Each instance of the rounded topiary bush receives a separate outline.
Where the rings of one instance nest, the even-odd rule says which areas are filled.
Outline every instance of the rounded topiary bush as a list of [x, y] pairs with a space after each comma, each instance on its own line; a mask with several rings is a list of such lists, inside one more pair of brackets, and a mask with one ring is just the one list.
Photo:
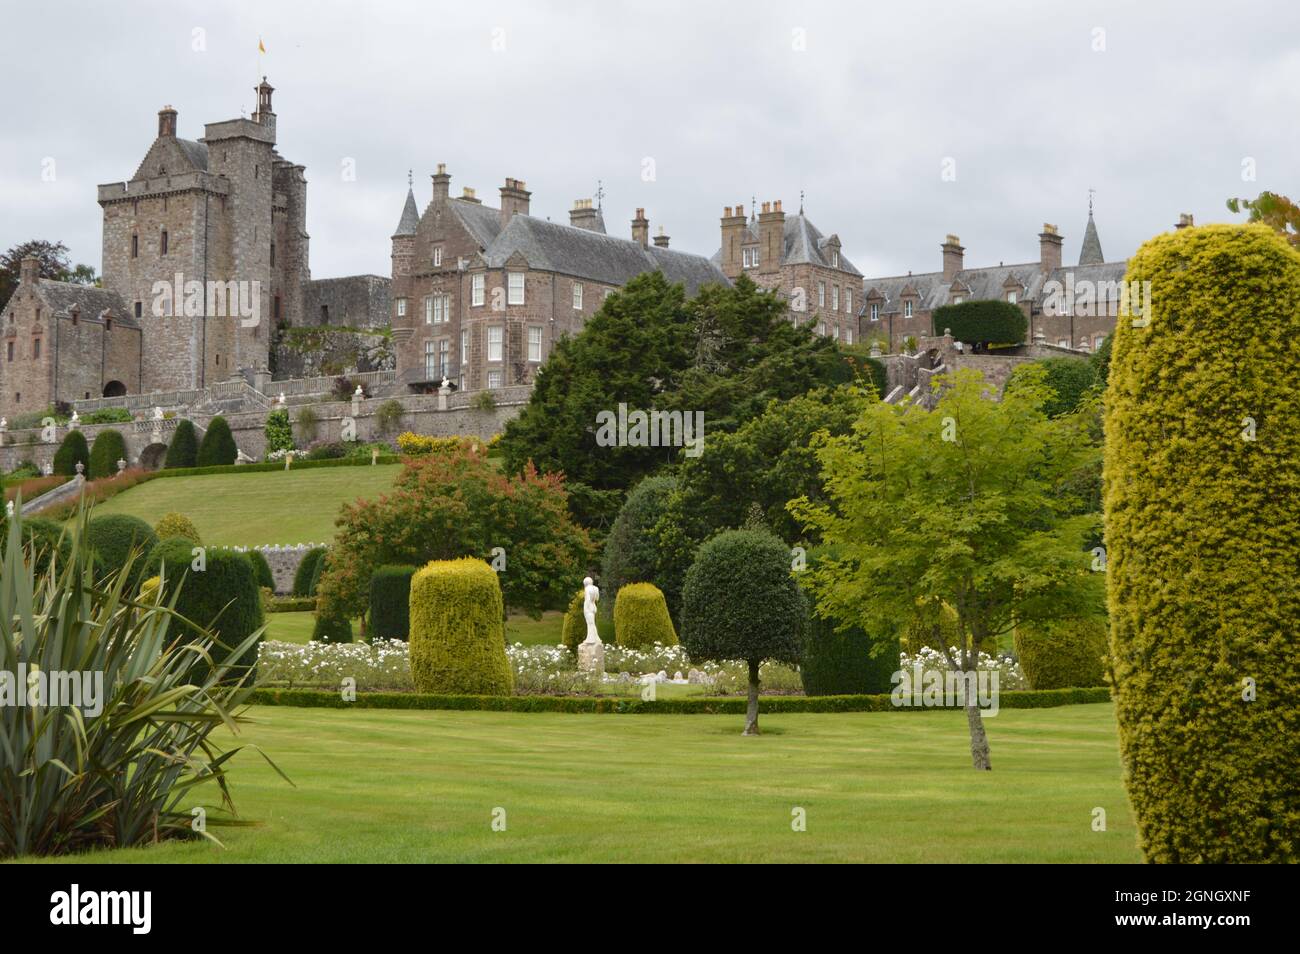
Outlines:
[[1292, 371], [1300, 365], [1300, 255], [1266, 226], [1215, 226], [1184, 228], [1149, 240], [1129, 260], [1126, 281], [1141, 291], [1149, 281], [1149, 306], [1136, 322], [1122, 313], [1115, 331], [1105, 408], [1104, 512], [1114, 694], [1125, 780], [1147, 861], [1161, 863], [1300, 862], [1300, 583], [1300, 426], [1300, 393]]
[[316, 578], [316, 573], [319, 562], [326, 552], [325, 548], [318, 547], [307, 551], [301, 559], [295, 571], [292, 590], [294, 597], [314, 597], [313, 582]]
[[1022, 670], [1032, 690], [1104, 686], [1107, 669], [1104, 658], [1108, 655], [1109, 625], [1104, 616], [1057, 620], [1043, 624], [1018, 626], [1015, 636], [1015, 649]]
[[140, 581], [146, 558], [158, 542], [158, 538], [153, 529], [144, 521], [136, 517], [123, 514], [113, 514], [91, 518], [87, 524], [86, 541], [91, 550], [96, 554], [101, 572], [105, 574], [115, 574], [124, 568], [130, 555], [135, 550], [136, 556], [127, 585], [128, 589], [133, 587]]
[[190, 540], [196, 544], [202, 543], [196, 527], [186, 516], [177, 512], [169, 512], [159, 519], [153, 528], [159, 540], [174, 537], [182, 537]]
[[413, 575], [410, 588], [410, 665], [414, 686], [418, 692], [483, 695], [509, 695], [513, 687], [513, 673], [505, 652], [502, 595], [497, 575], [483, 560], [464, 558], [455, 560], [431, 562]]
[[218, 415], [211, 419], [198, 449], [196, 461], [197, 466], [204, 467], [234, 464], [237, 458], [238, 450], [228, 423], [223, 416]]
[[70, 476], [76, 476], [76, 464], [80, 462], [83, 466], [83, 474], [89, 469], [89, 449], [84, 434], [79, 430], [74, 429], [67, 433], [55, 453], [52, 466], [55, 474]]
[[165, 469], [188, 468], [196, 466], [198, 446], [195, 427], [191, 421], [184, 419], [178, 423], [166, 453], [164, 464]]
[[[164, 603], [176, 596], [176, 612], [195, 625], [208, 628], [217, 639], [213, 651], [216, 663], [226, 662], [230, 653], [262, 626], [264, 619], [260, 592], [251, 563], [245, 555], [237, 551], [224, 549], [206, 549], [196, 556], [193, 541], [173, 536], [156, 544], [143, 566], [143, 576], [164, 576]], [[256, 663], [260, 638], [233, 663], [236, 678]], [[182, 626], [182, 634], [198, 635], [193, 628]]]
[[125, 440], [121, 432], [111, 428], [102, 431], [96, 436], [89, 458], [88, 476], [92, 479], [111, 477], [118, 473], [117, 460], [126, 460], [127, 450]]
[[618, 591], [615, 603], [614, 618], [616, 641], [619, 645], [631, 648], [647, 648], [656, 644], [675, 645], [679, 642], [668, 611], [664, 594], [651, 583], [632, 583], [624, 586]]
[[274, 576], [268, 561], [265, 556], [259, 549], [250, 547], [245, 553], [253, 568], [259, 587], [265, 587], [274, 592], [275, 588]]
[[371, 576], [369, 596], [371, 634], [375, 638], [407, 640], [409, 630], [410, 581], [417, 568], [408, 565], [388, 565], [378, 567]]
[[810, 696], [890, 693], [894, 686], [892, 678], [900, 669], [900, 643], [897, 637], [879, 638], [871, 636], [860, 625], [838, 630], [836, 621], [811, 615], [808, 622], [800, 670], [805, 693]]
[[318, 612], [315, 619], [312, 636], [312, 640], [328, 643], [349, 643], [353, 641], [353, 634], [351, 621], [344, 616], [328, 612], [323, 613]]
[[693, 661], [746, 660], [749, 671], [749, 698], [745, 735], [757, 734], [757, 714], [760, 664], [766, 660], [799, 663], [808, 613], [806, 600], [791, 574], [790, 548], [777, 537], [762, 530], [731, 530], [719, 534], [702, 544], [686, 576], [683, 588], [681, 643]]
[[571, 600], [567, 608], [562, 625], [562, 644], [576, 655], [578, 645], [586, 639], [586, 624], [583, 612], [585, 593], [580, 589]]
[[[62, 568], [71, 556], [71, 538], [58, 522], [38, 517], [22, 518], [22, 540], [29, 564], [34, 561], [34, 571], [38, 577], [48, 571], [53, 561], [56, 568]], [[7, 543], [13, 520], [0, 518], [0, 548]]]

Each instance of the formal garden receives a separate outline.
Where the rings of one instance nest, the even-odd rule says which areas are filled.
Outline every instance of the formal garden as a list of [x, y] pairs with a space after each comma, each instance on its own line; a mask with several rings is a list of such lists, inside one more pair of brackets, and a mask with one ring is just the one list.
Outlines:
[[[384, 447], [315, 446], [283, 411], [267, 419], [267, 461], [241, 465], [220, 417], [199, 440], [181, 425], [160, 471], [132, 476], [108, 430], [91, 445], [69, 429], [51, 475], [12, 473], [0, 566], [0, 743], [0, 857], [147, 861], [1295, 861], [1300, 850], [1299, 616], [1300, 392], [1276, 367], [1299, 367], [1300, 255], [1269, 228], [1201, 227], [1152, 238], [1129, 263], [1129, 281], [1152, 283], [1150, 312], [1125, 312], [1096, 355], [1021, 364], [999, 394], [974, 370], [942, 376], [926, 404], [882, 402], [886, 372], [867, 347], [842, 345], [787, 320], [786, 303], [744, 279], [688, 298], [656, 272], [633, 280], [548, 357], [529, 404], [494, 441], [401, 435]], [[704, 420], [702, 450], [630, 431], [611, 446], [594, 425], [619, 407]], [[20, 502], [85, 471], [84, 497], [24, 517]]]

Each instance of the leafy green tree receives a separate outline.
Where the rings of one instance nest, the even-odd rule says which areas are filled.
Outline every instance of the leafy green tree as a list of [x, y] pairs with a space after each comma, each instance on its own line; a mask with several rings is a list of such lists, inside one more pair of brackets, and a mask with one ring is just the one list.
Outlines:
[[[660, 552], [653, 531], [666, 510], [670, 496], [677, 486], [676, 479], [668, 475], [654, 475], [639, 482], [628, 495], [605, 541], [600, 582], [607, 592], [616, 593], [626, 584], [636, 582], [658, 582], [664, 569], [659, 562]], [[606, 600], [600, 612], [608, 618], [612, 610], [612, 601]]]
[[197, 466], [204, 467], [234, 464], [237, 458], [238, 451], [228, 423], [223, 416], [218, 415], [211, 419], [198, 450], [196, 460]]
[[117, 461], [126, 459], [127, 451], [125, 440], [121, 432], [110, 428], [102, 431], [97, 435], [90, 453], [88, 473], [91, 479], [111, 477], [118, 473]]
[[196, 466], [198, 447], [196, 433], [194, 426], [188, 419], [183, 419], [178, 424], [168, 448], [164, 464], [165, 469], [187, 468]]
[[83, 466], [83, 472], [88, 471], [89, 459], [89, 450], [85, 436], [80, 430], [74, 429], [68, 431], [55, 453], [53, 460], [53, 472], [60, 475], [71, 476], [76, 475], [76, 464], [80, 462]]
[[1256, 199], [1232, 198], [1227, 200], [1227, 208], [1234, 213], [1248, 212], [1248, 222], [1264, 224], [1279, 234], [1293, 247], [1300, 247], [1300, 206], [1286, 196], [1263, 190]]
[[280, 450], [291, 451], [295, 449], [295, 445], [291, 423], [287, 410], [277, 409], [268, 414], [264, 429], [267, 455]]
[[1046, 372], [1044, 380], [1053, 393], [1044, 409], [1050, 418], [1072, 412], [1078, 408], [1088, 393], [1097, 387], [1098, 383], [1096, 368], [1090, 358], [1054, 357], [1019, 366], [1008, 379], [1008, 385], [1032, 366], [1042, 367]]
[[44, 279], [90, 285], [96, 284], [94, 269], [86, 265], [71, 266], [68, 256], [68, 248], [61, 242], [51, 242], [44, 240], [32, 240], [15, 245], [0, 255], [0, 309], [7, 303], [20, 281], [21, 263], [24, 258], [33, 257], [39, 260], [39, 276]]
[[807, 617], [807, 602], [791, 572], [789, 547], [770, 533], [757, 530], [725, 531], [704, 544], [687, 574], [683, 591], [683, 619], [680, 640], [692, 660], [745, 660], [749, 675], [746, 735], [758, 735], [758, 699], [762, 661], [800, 662]]
[[[1076, 615], [1096, 604], [1101, 583], [1083, 543], [1098, 521], [1098, 514], [1077, 514], [1078, 502], [1066, 488], [1100, 453], [1087, 411], [1050, 419], [1045, 409], [1051, 395], [1040, 368], [1028, 373], [998, 401], [991, 400], [980, 371], [967, 369], [948, 376], [933, 411], [879, 403], [868, 404], [849, 435], [822, 439], [818, 453], [830, 502], [795, 501], [791, 511], [828, 544], [827, 557], [801, 575], [801, 583], [814, 592], [819, 613], [875, 633], [899, 632], [915, 614], [918, 604], [946, 603], [956, 611], [958, 650], [945, 654], [949, 667], [973, 685], [980, 645], [1010, 631], [1017, 622]], [[988, 743], [974, 693], [967, 693], [966, 708], [974, 767], [990, 768]]]

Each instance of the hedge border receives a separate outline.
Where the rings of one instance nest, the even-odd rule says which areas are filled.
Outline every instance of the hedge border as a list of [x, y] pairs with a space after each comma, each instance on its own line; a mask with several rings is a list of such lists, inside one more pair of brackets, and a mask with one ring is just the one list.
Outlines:
[[[637, 697], [576, 697], [533, 695], [505, 696], [442, 695], [395, 692], [358, 692], [355, 702], [345, 702], [338, 691], [262, 688], [253, 691], [248, 704], [285, 707], [540, 712], [583, 714], [598, 713], [637, 714], [745, 714], [747, 701], [743, 696], [721, 698], [667, 699], [646, 702]], [[760, 710], [763, 714], [909, 711], [932, 711], [936, 708], [892, 706], [890, 694], [836, 696], [773, 696], [760, 699]], [[1069, 705], [1111, 702], [1110, 689], [1103, 687], [1087, 689], [1065, 689], [1037, 691], [1010, 691], [999, 694], [999, 709], [1053, 708]]]

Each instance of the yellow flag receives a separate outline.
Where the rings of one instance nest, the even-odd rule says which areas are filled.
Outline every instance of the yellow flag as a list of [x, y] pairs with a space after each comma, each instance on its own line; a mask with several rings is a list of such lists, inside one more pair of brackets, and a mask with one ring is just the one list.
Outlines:
[[266, 50], [261, 38], [259, 36], [258, 48], [260, 53], [265, 54]]

